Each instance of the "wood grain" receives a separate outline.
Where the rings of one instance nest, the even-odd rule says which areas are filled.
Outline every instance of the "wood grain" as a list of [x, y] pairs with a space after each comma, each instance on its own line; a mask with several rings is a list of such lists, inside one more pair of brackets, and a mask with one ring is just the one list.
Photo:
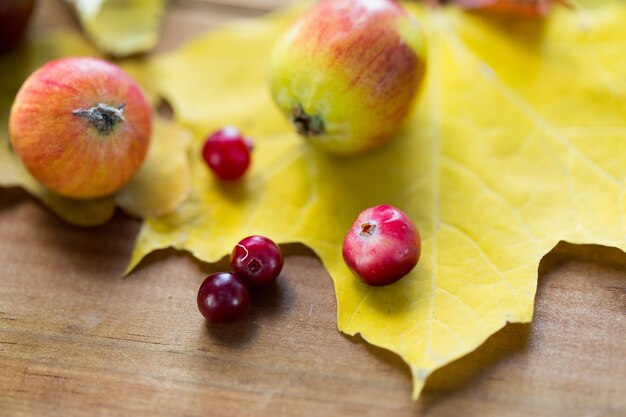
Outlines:
[[[317, 259], [300, 245], [288, 246], [285, 270], [276, 287], [255, 296], [247, 318], [231, 325], [207, 326], [195, 307], [196, 288], [207, 273], [225, 268], [225, 264], [203, 265], [184, 254], [168, 251], [153, 254], [129, 279], [120, 279], [140, 223], [120, 213], [103, 228], [83, 229], [67, 226], [20, 190], [0, 190], [0, 416], [383, 416], [626, 416], [626, 255], [616, 249], [561, 244], [541, 262], [535, 321], [530, 325], [509, 325], [476, 351], [433, 374], [419, 402], [410, 401], [411, 380], [407, 367], [394, 355], [338, 333], [335, 325], [336, 305], [330, 278]], [[171, 49], [190, 36], [236, 16], [258, 14], [289, 2], [285, 0], [187, 1], [174, 2], [159, 50]], [[33, 31], [59, 24], [74, 24], [74, 20], [56, 0], [42, 0]]]

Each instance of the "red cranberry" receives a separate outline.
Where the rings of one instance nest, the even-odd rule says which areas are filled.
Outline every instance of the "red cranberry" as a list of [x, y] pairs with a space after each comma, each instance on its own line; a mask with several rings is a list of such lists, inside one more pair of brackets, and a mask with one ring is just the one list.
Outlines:
[[250, 165], [252, 142], [243, 137], [239, 130], [233, 127], [226, 127], [211, 135], [205, 142], [202, 152], [203, 158], [210, 168], [219, 179], [227, 181], [236, 180], [242, 177]]
[[230, 266], [232, 271], [249, 285], [257, 288], [267, 286], [274, 282], [282, 270], [283, 264], [283, 259], [281, 251], [278, 245], [268, 238], [261, 236], [250, 236], [240, 241], [235, 247], [232, 252]]
[[208, 320], [216, 323], [230, 321], [240, 318], [245, 312], [249, 303], [249, 294], [244, 284], [238, 277], [231, 273], [225, 272], [209, 275], [203, 282], [200, 287], [197, 298], [198, 307], [202, 315]]
[[395, 282], [410, 272], [416, 265], [419, 259], [421, 248], [419, 232], [407, 215], [395, 207], [387, 205], [381, 205], [366, 209], [361, 213], [350, 229], [343, 242], [343, 257], [349, 268], [367, 284], [375, 286], [383, 286]]

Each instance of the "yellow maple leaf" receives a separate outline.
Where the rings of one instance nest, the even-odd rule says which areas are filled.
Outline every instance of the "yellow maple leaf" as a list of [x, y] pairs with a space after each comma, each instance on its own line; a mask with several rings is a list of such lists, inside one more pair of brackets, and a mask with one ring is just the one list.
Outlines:
[[116, 56], [125, 56], [148, 51], [155, 47], [158, 42], [161, 25], [167, 4], [166, 0], [64, 0], [74, 6], [80, 23], [87, 34], [97, 47], [105, 53]]
[[[35, 180], [23, 166], [17, 157], [11, 150], [8, 132], [8, 118], [11, 105], [20, 86], [30, 73], [47, 61], [65, 56], [76, 55], [98, 56], [97, 52], [73, 31], [61, 31], [42, 34], [11, 53], [0, 58], [0, 187], [20, 187], [25, 189], [67, 222], [77, 225], [90, 226], [102, 224], [112, 216], [117, 204], [128, 213], [140, 217], [160, 216], [173, 210], [189, 195], [191, 184], [191, 174], [187, 157], [187, 153], [191, 140], [190, 132], [170, 122], [156, 118], [154, 132], [148, 155], [137, 175], [116, 195], [104, 198], [89, 200], [75, 200], [59, 196], [49, 191]], [[135, 63], [128, 63], [132, 73], [136, 72]]]
[[[153, 250], [169, 247], [190, 251], [197, 259], [212, 262], [227, 254], [238, 240], [250, 234], [264, 234], [280, 242], [301, 242], [315, 250], [333, 278], [337, 297], [339, 329], [397, 353], [409, 364], [414, 378], [414, 397], [418, 396], [427, 377], [436, 369], [469, 352], [509, 322], [529, 322], [532, 318], [538, 263], [561, 239], [574, 243], [594, 243], [626, 249], [626, 63], [624, 59], [626, 6], [616, 2], [595, 9], [557, 10], [546, 23], [488, 20], [452, 9], [427, 11], [416, 5], [410, 6], [427, 29], [429, 46], [428, 79], [417, 110], [398, 139], [377, 152], [350, 159], [334, 158], [317, 152], [295, 135], [272, 103], [266, 84], [266, 65], [275, 38], [292, 21], [298, 10], [250, 21], [236, 23], [195, 40], [178, 51], [156, 58], [150, 66], [157, 90], [173, 105], [176, 119], [191, 127], [197, 136], [192, 147], [193, 190], [190, 199], [172, 214], [144, 222], [128, 270]], [[391, 286], [379, 288], [365, 286], [349, 272], [341, 257], [341, 241], [361, 209], [381, 203], [397, 205], [414, 219], [424, 237], [421, 264], [408, 276]], [[243, 181], [235, 184], [216, 183], [199, 156], [204, 135], [229, 123], [238, 126], [256, 141], [252, 170]]]

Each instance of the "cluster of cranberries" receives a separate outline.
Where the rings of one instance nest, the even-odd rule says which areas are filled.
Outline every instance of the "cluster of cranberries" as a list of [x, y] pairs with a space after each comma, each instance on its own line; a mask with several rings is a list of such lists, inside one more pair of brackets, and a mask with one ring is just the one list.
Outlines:
[[[201, 284], [197, 298], [199, 310], [206, 319], [212, 322], [225, 322], [240, 318], [245, 312], [249, 303], [249, 295], [248, 288], [261, 288], [271, 285], [282, 271], [283, 259], [279, 246], [270, 239], [262, 236], [250, 236], [240, 241], [232, 251], [230, 262], [231, 272], [222, 272], [210, 275]], [[252, 142], [243, 136], [236, 127], [225, 127], [210, 135], [202, 148], [202, 157], [215, 176], [222, 181], [232, 181], [240, 179], [246, 173], [251, 161]]]
[[261, 236], [250, 236], [240, 241], [232, 251], [230, 262], [231, 272], [221, 272], [210, 275], [203, 282], [200, 287], [197, 298], [198, 307], [202, 315], [208, 320], [216, 323], [234, 320], [244, 315], [249, 303], [249, 295], [248, 288], [262, 288], [271, 285], [281, 272], [283, 265], [283, 258], [279, 246], [268, 238]]
[[[342, 253], [347, 266], [366, 284], [374, 286], [382, 286], [394, 283], [409, 273], [418, 263], [421, 252], [421, 239], [417, 229], [409, 217], [398, 208], [388, 205], [379, 205], [362, 211], [344, 238]], [[282, 259], [279, 248], [269, 239], [257, 236], [252, 236], [241, 241], [234, 249], [231, 258], [232, 273], [220, 273], [208, 277], [203, 284], [198, 295], [198, 304], [203, 315], [211, 321], [224, 321], [241, 316], [248, 305], [248, 293], [245, 284], [252, 287], [261, 287], [272, 283], [282, 268]], [[226, 127], [209, 136], [203, 148], [203, 157], [211, 170], [222, 180], [235, 180], [241, 178], [249, 166], [252, 143], [247, 139], [234, 127]]]

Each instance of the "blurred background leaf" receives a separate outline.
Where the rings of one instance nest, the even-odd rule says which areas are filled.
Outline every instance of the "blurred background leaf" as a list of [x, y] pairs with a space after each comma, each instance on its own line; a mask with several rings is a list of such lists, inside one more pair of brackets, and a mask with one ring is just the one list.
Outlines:
[[73, 6], [83, 29], [96, 46], [104, 53], [115, 56], [126, 56], [150, 51], [158, 43], [161, 27], [167, 4], [167, 0], [64, 0]]

